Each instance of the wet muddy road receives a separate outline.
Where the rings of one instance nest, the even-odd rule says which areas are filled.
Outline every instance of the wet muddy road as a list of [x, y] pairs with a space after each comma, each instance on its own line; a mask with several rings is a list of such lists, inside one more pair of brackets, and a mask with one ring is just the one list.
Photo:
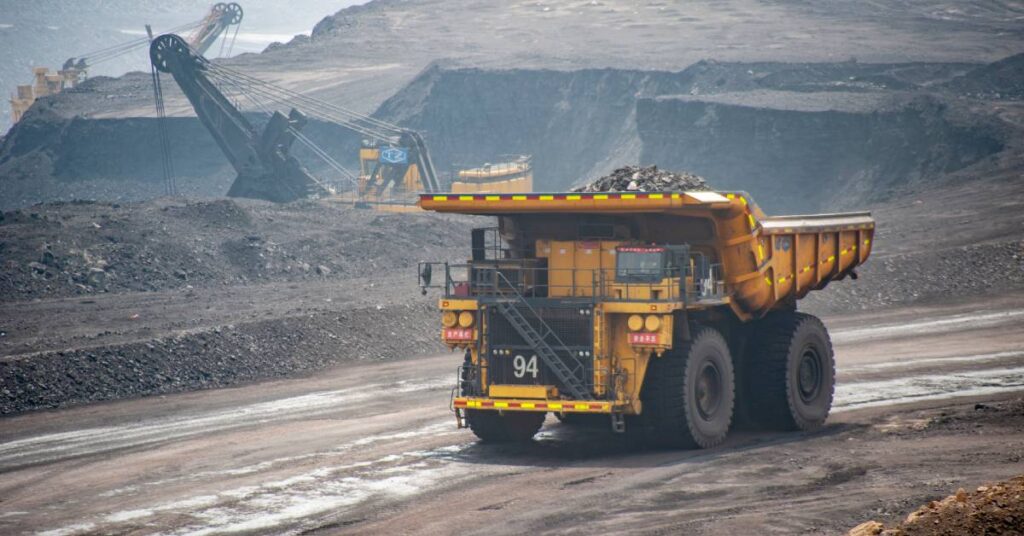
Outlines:
[[0, 533], [124, 533], [201, 534], [227, 532], [306, 533], [580, 533], [609, 532], [719, 534], [742, 533], [837, 533], [867, 518], [899, 518], [922, 501], [988, 480], [1024, 473], [1024, 296], [995, 302], [914, 308], [878, 314], [827, 319], [837, 350], [838, 382], [833, 416], [825, 430], [812, 434], [782, 434], [738, 430], [723, 447], [705, 451], [631, 452], [606, 430], [566, 427], [550, 417], [534, 444], [512, 447], [478, 446], [469, 432], [456, 430], [447, 408], [457, 355], [337, 368], [309, 378], [37, 413], [0, 420]]

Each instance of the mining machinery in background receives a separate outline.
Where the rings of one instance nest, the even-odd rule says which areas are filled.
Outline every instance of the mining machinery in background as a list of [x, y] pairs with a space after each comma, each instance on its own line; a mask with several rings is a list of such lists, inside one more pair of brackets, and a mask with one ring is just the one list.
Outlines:
[[[416, 210], [416, 195], [421, 192], [444, 193], [450, 189], [439, 177], [424, 139], [418, 132], [266, 82], [206, 59], [183, 38], [171, 33], [154, 38], [150, 48], [154, 90], [167, 194], [175, 194], [173, 167], [165, 128], [163, 91], [160, 80], [160, 73], [170, 73], [238, 175], [227, 195], [285, 202], [310, 197], [329, 198], [361, 207], [390, 211]], [[363, 140], [359, 155], [360, 169], [358, 175], [345, 168], [326, 151], [301, 132], [309, 117], [343, 127], [361, 136]], [[521, 188], [532, 181], [528, 156], [503, 166], [486, 166], [460, 174], [461, 191], [487, 192], [496, 191], [509, 181]], [[316, 177], [289, 153], [297, 141], [333, 170], [332, 177]], [[259, 129], [240, 108], [243, 101], [269, 120]]]
[[275, 110], [262, 130], [258, 130], [223, 92], [216, 82], [237, 86], [249, 83], [242, 79], [224, 80], [231, 75], [226, 68], [215, 66], [191, 47], [187, 41], [175, 34], [165, 34], [154, 39], [150, 48], [150, 54], [166, 193], [176, 194], [168, 137], [166, 133], [164, 104], [160, 73], [170, 73], [191, 104], [199, 120], [207, 129], [238, 175], [228, 192], [228, 196], [264, 199], [277, 202], [285, 202], [313, 195], [332, 193], [332, 188], [316, 179], [288, 152], [297, 139], [305, 139], [300, 132], [307, 121], [306, 116], [293, 107], [287, 115]]
[[[12, 115], [12, 123], [17, 123], [38, 98], [58, 93], [76, 86], [87, 78], [89, 68], [103, 63], [140, 49], [150, 43], [152, 36], [149, 25], [146, 24], [147, 35], [115, 45], [92, 51], [67, 59], [59, 70], [52, 72], [46, 67], [37, 67], [33, 68], [34, 84], [19, 85], [10, 100]], [[215, 3], [203, 18], [169, 30], [170, 33], [183, 33], [188, 35], [187, 40], [188, 45], [200, 54], [204, 54], [222, 37], [220, 53], [230, 55], [244, 14], [242, 7], [237, 3]], [[229, 41], [227, 34], [233, 25], [234, 31]]]
[[504, 162], [496, 163], [486, 163], [480, 167], [460, 170], [451, 185], [451, 193], [498, 193], [533, 192], [532, 158], [528, 155], [511, 155], [504, 157]]

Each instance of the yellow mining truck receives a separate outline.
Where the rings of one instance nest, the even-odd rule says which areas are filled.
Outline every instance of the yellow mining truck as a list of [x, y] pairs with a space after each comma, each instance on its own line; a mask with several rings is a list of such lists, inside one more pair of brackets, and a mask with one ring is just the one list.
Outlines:
[[796, 311], [796, 302], [807, 293], [847, 277], [857, 278], [854, 270], [870, 253], [875, 222], [868, 213], [767, 217], [745, 192], [421, 194], [420, 207], [440, 212], [497, 216], [497, 228], [471, 230], [471, 259], [465, 264], [425, 263], [420, 266], [420, 286], [441, 289], [441, 338], [451, 349], [466, 351], [453, 403], [459, 427], [468, 426], [482, 441], [526, 441], [538, 431], [548, 412], [568, 423], [584, 414], [608, 415], [613, 431], [635, 433], [649, 443], [673, 447], [711, 447], [724, 440], [740, 407], [755, 422], [775, 428], [809, 430], [823, 425], [831, 407], [835, 372], [830, 338], [820, 319]]

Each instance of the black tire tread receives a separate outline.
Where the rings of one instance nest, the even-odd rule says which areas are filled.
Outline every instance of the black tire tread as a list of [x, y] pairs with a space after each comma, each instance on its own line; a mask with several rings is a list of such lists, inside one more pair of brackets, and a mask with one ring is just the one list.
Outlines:
[[[696, 447], [709, 448], [720, 444], [726, 437], [731, 423], [732, 411], [729, 416], [729, 424], [720, 436], [704, 440], [694, 428], [688, 417], [688, 402], [684, 387], [687, 383], [689, 361], [688, 356], [693, 346], [704, 337], [718, 337], [723, 348], [729, 348], [723, 337], [717, 330], [707, 327], [699, 327], [691, 330], [692, 336], [679, 350], [668, 353], [660, 358], [654, 358], [648, 369], [642, 392], [643, 412], [646, 417], [642, 419], [648, 443], [658, 447], [691, 449]], [[724, 393], [735, 400], [735, 381], [728, 383], [734, 392]]]
[[[805, 422], [790, 403], [789, 392], [793, 387], [788, 373], [789, 361], [794, 335], [804, 323], [812, 323], [825, 334], [831, 368], [834, 370], [834, 356], [826, 328], [818, 318], [809, 314], [794, 312], [776, 312], [765, 318], [755, 334], [756, 340], [751, 349], [760, 349], [760, 355], [749, 358], [747, 363], [749, 387], [747, 394], [749, 402], [747, 407], [753, 421], [762, 426], [784, 431], [811, 430], [818, 427], [813, 423]], [[834, 382], [829, 388], [829, 406], [834, 394]]]

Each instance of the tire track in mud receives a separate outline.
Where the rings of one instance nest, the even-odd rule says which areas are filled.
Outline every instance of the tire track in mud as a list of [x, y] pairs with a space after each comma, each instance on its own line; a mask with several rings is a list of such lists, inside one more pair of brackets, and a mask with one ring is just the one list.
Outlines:
[[[216, 493], [177, 499], [143, 508], [112, 512], [83, 524], [62, 527], [53, 534], [74, 534], [97, 531], [106, 532], [132, 528], [144, 521], [161, 525], [161, 520], [188, 518], [189, 523], [166, 534], [200, 534], [252, 530], [298, 530], [326, 515], [337, 518], [368, 504], [400, 501], [459, 480], [513, 470], [497, 465], [483, 466], [467, 462], [462, 454], [475, 443], [470, 435], [455, 430], [448, 419], [418, 429], [368, 437], [328, 451], [266, 461], [257, 465], [183, 477], [192, 480], [214, 480], [242, 474], [258, 474], [273, 468], [288, 467], [303, 459], [317, 458], [318, 467], [285, 478], [271, 479], [256, 485], [239, 486]], [[1024, 390], [1024, 366], [952, 374], [924, 374], [878, 381], [856, 382], [838, 385], [834, 404], [835, 412], [924, 400], [931, 400]], [[457, 441], [421, 451], [408, 451], [365, 459], [348, 459], [359, 447], [369, 454], [378, 453], [377, 447], [411, 439], [443, 439], [448, 436]], [[268, 407], [300, 408], [308, 402], [328, 412], [326, 400], [340, 404], [350, 404], [356, 397], [350, 392], [332, 397], [291, 397]], [[257, 404], [240, 410], [216, 414], [219, 419], [228, 415], [248, 414], [257, 419], [237, 426], [249, 426], [260, 423], [257, 411], [268, 406]], [[188, 430], [189, 435], [210, 432], [211, 418], [198, 419], [198, 428]], [[557, 434], [545, 434], [544, 441], [559, 441]], [[149, 442], [152, 429], [136, 437]], [[332, 456], [345, 459], [344, 463], [329, 463]], [[160, 487], [168, 482], [154, 481], [146, 486]], [[408, 388], [431, 389], [430, 384]], [[137, 493], [137, 488], [122, 493]], [[73, 448], [61, 442], [60, 447]]]
[[[60, 535], [99, 532], [120, 532], [168, 526], [166, 534], [202, 534], [237, 531], [269, 531], [295, 533], [345, 520], [370, 505], [385, 506], [468, 479], [486, 478], [522, 469], [510, 465], [474, 463], [473, 435], [455, 429], [449, 418], [407, 429], [409, 423], [396, 419], [392, 428], [324, 450], [269, 459], [257, 463], [148, 481], [140, 485], [106, 492], [105, 497], [143, 493], [173, 483], [229, 482], [220, 491], [196, 491], [194, 496], [166, 497], [147, 505], [106, 512], [53, 529], [49, 534]], [[205, 413], [37, 436], [0, 443], [0, 474], [22, 466], [145, 446], [263, 424], [333, 414], [338, 418], [396, 393], [419, 395], [451, 388], [448, 374], [420, 380], [388, 382], [281, 398]], [[840, 367], [840, 374], [885, 373], [883, 379], [853, 380], [838, 383], [832, 410], [837, 413], [882, 406], [1024, 390], [1024, 350], [913, 359]], [[864, 337], [896, 338], [930, 332], [1017, 323], [1023, 312], [1009, 311], [1014, 314], [961, 315], [899, 325], [885, 325], [837, 331], [837, 340], [854, 342]], [[573, 439], [545, 428], [539, 441], [555, 444]], [[974, 365], [978, 370], [936, 373], [944, 365]], [[230, 482], [241, 474], [255, 478], [255, 483]], [[0, 528], [8, 513], [16, 523], [18, 512], [0, 512]], [[423, 445], [423, 450], [409, 449], [408, 441]]]
[[153, 420], [139, 423], [85, 429], [31, 437], [0, 443], [0, 473], [22, 465], [41, 463], [182, 439], [208, 433], [219, 432], [292, 419], [309, 418], [345, 409], [375, 399], [421, 391], [450, 389], [450, 376], [441, 376], [415, 381], [400, 381], [384, 384], [373, 384], [278, 399], [202, 414]]

